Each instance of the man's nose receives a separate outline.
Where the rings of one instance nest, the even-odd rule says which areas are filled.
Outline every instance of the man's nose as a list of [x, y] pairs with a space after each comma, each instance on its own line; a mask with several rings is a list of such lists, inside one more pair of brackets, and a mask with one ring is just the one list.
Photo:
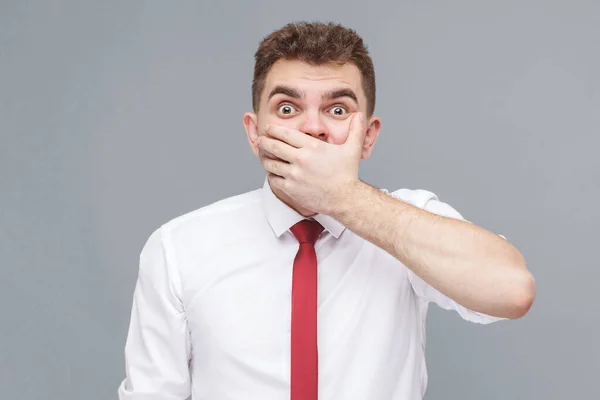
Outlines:
[[306, 112], [299, 128], [300, 131], [322, 140], [326, 140], [328, 135], [328, 131], [327, 127], [324, 122], [320, 113], [316, 112]]

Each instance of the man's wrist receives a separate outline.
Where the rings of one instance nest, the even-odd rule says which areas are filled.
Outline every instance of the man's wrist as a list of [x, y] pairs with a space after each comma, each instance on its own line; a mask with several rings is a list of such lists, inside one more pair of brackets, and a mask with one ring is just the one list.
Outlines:
[[374, 189], [369, 185], [357, 178], [358, 179], [349, 182], [340, 188], [338, 192], [338, 199], [333, 202], [331, 210], [327, 214], [341, 222], [345, 220], [349, 216], [353, 215], [356, 208], [360, 204], [362, 199], [364, 199]]

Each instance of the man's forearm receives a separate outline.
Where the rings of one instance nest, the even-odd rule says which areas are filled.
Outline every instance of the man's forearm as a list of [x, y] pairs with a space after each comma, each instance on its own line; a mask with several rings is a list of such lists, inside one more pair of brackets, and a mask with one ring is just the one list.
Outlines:
[[357, 234], [391, 254], [426, 282], [453, 300], [471, 310], [498, 317], [519, 318], [529, 310], [535, 295], [535, 284], [520, 252], [506, 240], [495, 234], [467, 222], [441, 216], [425, 211], [401, 201], [361, 181], [343, 190], [344, 195], [330, 215]]

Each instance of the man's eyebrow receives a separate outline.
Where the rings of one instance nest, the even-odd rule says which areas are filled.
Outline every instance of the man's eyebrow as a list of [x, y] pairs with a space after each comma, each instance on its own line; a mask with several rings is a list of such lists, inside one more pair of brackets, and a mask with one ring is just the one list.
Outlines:
[[271, 91], [268, 97], [268, 101], [269, 100], [274, 96], [277, 94], [282, 94], [290, 97], [296, 99], [300, 99], [304, 96], [303, 95], [300, 91], [294, 88], [288, 86], [282, 85], [276, 85]]
[[343, 97], [347, 97], [351, 99], [356, 103], [358, 104], [358, 100], [356, 95], [353, 90], [346, 88], [342, 88], [344, 89], [339, 89], [333, 90], [322, 95], [323, 100], [332, 100], [337, 99]]

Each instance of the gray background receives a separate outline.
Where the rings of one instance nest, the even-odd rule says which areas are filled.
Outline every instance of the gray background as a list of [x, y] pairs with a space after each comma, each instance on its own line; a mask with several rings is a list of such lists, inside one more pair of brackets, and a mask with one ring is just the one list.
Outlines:
[[471, 221], [508, 237], [524, 254], [538, 284], [537, 301], [525, 319], [483, 326], [463, 322], [456, 314], [430, 308], [427, 352], [430, 381], [426, 399], [600, 399], [597, 375], [600, 371], [598, 227], [600, 100], [600, 3], [592, 1], [301, 1], [175, 2], [157, 1], [35, 2], [18, 0], [0, 2], [0, 341], [0, 399], [112, 399], [125, 372], [123, 355], [139, 252], [152, 230], [172, 218], [222, 198], [258, 188], [263, 182], [263, 171], [249, 149], [240, 118], [249, 108], [254, 50], [263, 36], [288, 22], [302, 20], [332, 20], [356, 29], [366, 40], [375, 63], [378, 83], [377, 114], [383, 118], [383, 129], [372, 158], [361, 166], [361, 179], [392, 190], [402, 187], [431, 189]]

